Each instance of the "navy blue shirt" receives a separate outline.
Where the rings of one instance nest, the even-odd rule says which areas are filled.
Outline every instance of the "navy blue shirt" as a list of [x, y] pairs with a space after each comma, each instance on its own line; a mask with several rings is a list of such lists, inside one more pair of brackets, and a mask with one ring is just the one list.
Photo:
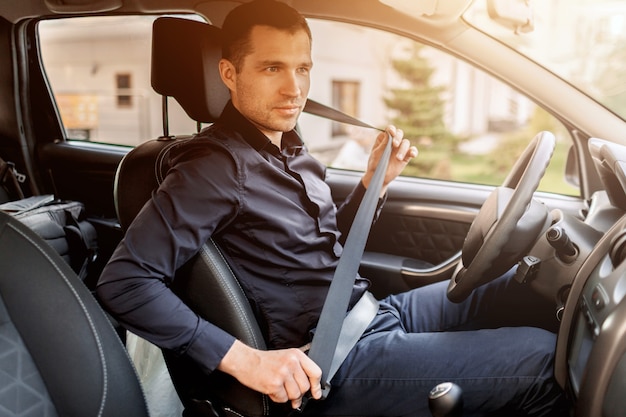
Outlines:
[[[284, 133], [280, 150], [229, 103], [218, 121], [201, 132], [170, 156], [170, 168], [163, 182], [133, 221], [102, 274], [97, 289], [100, 300], [127, 328], [157, 345], [190, 356], [208, 373], [215, 369], [234, 341], [232, 336], [201, 318], [187, 307], [169, 288], [177, 269], [192, 257], [209, 238], [214, 238], [238, 277], [258, 319], [270, 348], [298, 347], [310, 341], [310, 330], [315, 327], [347, 233], [365, 190], [360, 182], [339, 209], [334, 205], [330, 190], [325, 181], [325, 167], [312, 157], [295, 131]], [[368, 281], [357, 276], [351, 302], [355, 303], [369, 285]]]

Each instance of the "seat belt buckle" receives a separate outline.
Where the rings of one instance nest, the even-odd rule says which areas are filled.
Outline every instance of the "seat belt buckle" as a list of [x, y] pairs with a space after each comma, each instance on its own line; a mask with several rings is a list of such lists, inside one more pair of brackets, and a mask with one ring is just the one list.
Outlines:
[[[294, 411], [288, 415], [291, 417], [297, 413], [299, 414], [303, 412], [309, 400], [313, 398], [309, 391], [303, 396], [302, 401], [299, 407], [293, 410]], [[330, 392], [331, 388], [330, 382], [322, 382], [321, 385], [322, 390], [322, 394], [319, 400], [325, 400]]]

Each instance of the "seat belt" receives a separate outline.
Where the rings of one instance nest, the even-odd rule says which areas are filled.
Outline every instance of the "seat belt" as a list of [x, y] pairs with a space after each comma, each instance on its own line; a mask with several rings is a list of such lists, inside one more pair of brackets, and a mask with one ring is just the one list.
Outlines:
[[321, 117], [339, 122], [361, 127], [369, 128], [374, 130], [383, 131], [383, 130], [372, 126], [362, 121], [333, 108], [318, 102], [311, 99], [307, 99], [303, 111]]
[[[353, 288], [378, 202], [391, 152], [391, 138], [388, 139], [387, 145], [358, 209], [349, 232], [329, 289], [311, 345], [309, 356], [322, 370], [321, 384], [323, 392], [322, 399], [326, 398], [330, 390], [330, 381], [349, 352], [359, 339], [377, 311], [378, 303], [368, 291], [346, 316]], [[304, 108], [305, 112], [340, 122], [382, 131], [330, 107], [309, 99]], [[301, 409], [303, 409], [309, 397], [304, 396]], [[339, 317], [346, 317], [346, 320], [338, 320]]]
[[25, 198], [21, 185], [26, 180], [26, 176], [18, 172], [12, 162], [5, 161], [0, 157], [0, 185], [5, 191], [9, 200], [20, 200]]

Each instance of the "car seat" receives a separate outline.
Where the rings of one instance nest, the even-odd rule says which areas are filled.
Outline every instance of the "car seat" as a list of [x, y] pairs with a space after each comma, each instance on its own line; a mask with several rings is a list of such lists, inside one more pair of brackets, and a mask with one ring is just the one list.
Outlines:
[[0, 212], [0, 371], [2, 375], [0, 390], [0, 416], [61, 416], [74, 417], [97, 416], [109, 417], [129, 416], [140, 417], [149, 415], [140, 383], [124, 347], [103, 311], [87, 288], [61, 257], [32, 230], [8, 214]]
[[[166, 174], [169, 152], [176, 147], [183, 145], [188, 137], [171, 137], [167, 125], [167, 97], [174, 97], [191, 118], [199, 123], [210, 123], [217, 119], [229, 98], [229, 93], [219, 77], [216, 64], [221, 57], [219, 28], [197, 21], [180, 18], [162, 17], [154, 21], [153, 32], [151, 81], [154, 90], [163, 96], [164, 118], [164, 133], [162, 137], [140, 144], [125, 156], [118, 167], [114, 190], [117, 215], [123, 230], [127, 228]], [[243, 342], [258, 349], [266, 349], [261, 331], [247, 299], [235, 276], [213, 241], [208, 241], [198, 254], [179, 270], [172, 289], [199, 315], [228, 332]], [[243, 386], [233, 378], [218, 371], [206, 376], [190, 359], [163, 350], [164, 356], [176, 390], [185, 408], [185, 416], [240, 416], [259, 417], [274, 414], [268, 397]]]

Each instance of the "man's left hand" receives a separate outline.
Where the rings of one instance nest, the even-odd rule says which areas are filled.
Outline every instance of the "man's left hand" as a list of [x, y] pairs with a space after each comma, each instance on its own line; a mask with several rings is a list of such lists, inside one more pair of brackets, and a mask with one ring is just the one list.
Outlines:
[[381, 197], [385, 194], [387, 187], [402, 171], [406, 166], [410, 160], [418, 155], [418, 151], [416, 147], [411, 145], [409, 140], [403, 138], [403, 131], [390, 124], [383, 133], [382, 131], [377, 137], [369, 157], [367, 169], [362, 180], [365, 187], [369, 186], [375, 170], [384, 152], [388, 139], [392, 137], [392, 151], [390, 157], [381, 192]]

